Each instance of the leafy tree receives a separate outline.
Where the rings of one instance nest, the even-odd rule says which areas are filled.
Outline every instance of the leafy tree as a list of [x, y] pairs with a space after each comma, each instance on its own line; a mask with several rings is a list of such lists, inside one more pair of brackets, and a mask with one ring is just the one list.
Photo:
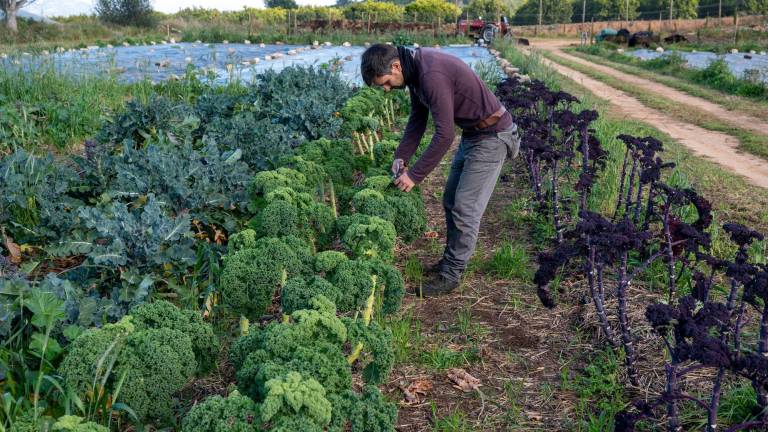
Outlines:
[[757, 14], [761, 14], [763, 15], [768, 14], [768, 0], [745, 0], [744, 5], [746, 8], [747, 12]]
[[634, 19], [638, 17], [638, 8], [640, 4], [640, 0], [598, 0], [596, 1], [598, 12], [595, 19], [607, 20], [620, 19], [620, 20], [629, 19]]
[[98, 0], [95, 9], [98, 16], [105, 22], [121, 25], [126, 25], [144, 27], [150, 27], [154, 25], [153, 9], [150, 0]]
[[419, 22], [433, 22], [440, 18], [445, 22], [452, 22], [460, 15], [461, 11], [455, 4], [446, 2], [445, 0], [415, 0], [404, 8], [407, 15], [413, 16], [417, 16]]
[[469, 14], [475, 17], [482, 17], [486, 19], [494, 20], [498, 19], [500, 15], [508, 15], [509, 11], [508, 6], [501, 0], [471, 0], [466, 9]]
[[354, 2], [348, 4], [344, 9], [344, 14], [347, 19], [368, 19], [369, 16], [375, 16], [378, 22], [398, 22], [402, 20], [404, 12], [404, 7], [393, 3], [367, 0], [366, 1]]
[[291, 9], [295, 9], [299, 7], [295, 0], [266, 0], [264, 5], [268, 8], [276, 8]]
[[24, 7], [36, 2], [38, 0], [0, 0], [0, 9], [5, 14], [7, 27], [12, 33], [16, 33], [18, 30], [16, 17], [19, 10]]
[[[660, 10], [664, 19], [669, 19], [670, 0], [644, 0], [640, 6], [641, 16], [646, 19], [658, 19]], [[679, 19], [696, 18], [698, 14], [699, 0], [672, 0], [672, 19]], [[718, 14], [715, 8], [713, 16]]]
[[541, 1], [541, 8], [542, 24], [565, 23], [569, 23], [573, 9], [572, 2], [568, 0], [564, 1], [556, 0], [528, 0], [516, 11], [512, 24], [521, 25], [529, 25], [538, 24], [539, 20], [539, 9]]

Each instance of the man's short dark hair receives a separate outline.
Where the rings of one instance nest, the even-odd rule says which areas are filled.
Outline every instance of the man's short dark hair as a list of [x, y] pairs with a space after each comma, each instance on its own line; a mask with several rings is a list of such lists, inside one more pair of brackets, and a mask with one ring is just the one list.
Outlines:
[[399, 59], [398, 51], [396, 47], [386, 44], [373, 44], [363, 53], [361, 61], [361, 71], [362, 77], [367, 86], [371, 86], [373, 81], [377, 76], [386, 75], [391, 73], [391, 67], [394, 62]]

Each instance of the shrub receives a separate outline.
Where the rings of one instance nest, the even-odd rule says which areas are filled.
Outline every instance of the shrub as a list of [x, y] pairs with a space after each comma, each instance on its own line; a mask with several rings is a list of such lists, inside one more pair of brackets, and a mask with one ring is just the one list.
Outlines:
[[173, 415], [174, 393], [181, 389], [195, 373], [197, 366], [191, 340], [188, 336], [177, 330], [162, 328], [134, 332], [127, 337], [125, 347], [121, 352], [115, 370], [115, 377], [126, 375], [119, 397], [142, 419], [168, 419]]
[[260, 422], [260, 415], [259, 406], [246, 396], [241, 395], [238, 391], [233, 391], [227, 398], [217, 395], [209, 398], [192, 408], [183, 421], [182, 432], [249, 432], [257, 429], [256, 425]]
[[136, 330], [159, 329], [165, 328], [179, 331], [190, 337], [198, 366], [198, 375], [207, 372], [214, 368], [219, 349], [219, 342], [210, 324], [204, 322], [200, 314], [193, 311], [180, 309], [168, 301], [161, 300], [135, 307], [130, 311]]
[[354, 214], [354, 215], [340, 217], [337, 222], [339, 231], [343, 233], [342, 238], [344, 245], [352, 251], [356, 257], [377, 258], [390, 261], [393, 257], [393, 252], [396, 236], [396, 231], [394, 226], [391, 222], [376, 216], [369, 216], [362, 214]]
[[97, 15], [104, 21], [109, 23], [127, 26], [152, 27], [155, 23], [152, 5], [150, 0], [98, 0], [95, 9]]
[[83, 418], [71, 415], [67, 415], [59, 418], [52, 426], [52, 432], [109, 432], [109, 429], [96, 423], [90, 421], [86, 422]]
[[290, 314], [298, 310], [310, 308], [312, 299], [319, 295], [323, 295], [331, 301], [335, 303], [340, 295], [339, 289], [322, 277], [314, 276], [307, 279], [301, 277], [290, 279], [283, 288], [280, 295], [283, 313]]

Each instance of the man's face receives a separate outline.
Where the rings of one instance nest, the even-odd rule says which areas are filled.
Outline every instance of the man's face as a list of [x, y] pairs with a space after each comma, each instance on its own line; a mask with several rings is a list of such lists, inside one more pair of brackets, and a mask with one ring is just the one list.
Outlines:
[[389, 92], [392, 89], [403, 89], [405, 86], [404, 78], [402, 72], [400, 61], [396, 60], [391, 67], [391, 71], [389, 74], [376, 76], [373, 80], [373, 85], [383, 88], [385, 92]]

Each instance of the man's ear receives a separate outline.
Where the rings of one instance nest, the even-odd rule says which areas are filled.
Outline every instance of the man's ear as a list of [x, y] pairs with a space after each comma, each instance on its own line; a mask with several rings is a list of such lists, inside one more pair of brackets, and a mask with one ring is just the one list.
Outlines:
[[392, 64], [391, 69], [391, 71], [392, 73], [396, 72], [400, 72], [402, 71], [402, 67], [400, 61], [401, 60], [395, 60]]

